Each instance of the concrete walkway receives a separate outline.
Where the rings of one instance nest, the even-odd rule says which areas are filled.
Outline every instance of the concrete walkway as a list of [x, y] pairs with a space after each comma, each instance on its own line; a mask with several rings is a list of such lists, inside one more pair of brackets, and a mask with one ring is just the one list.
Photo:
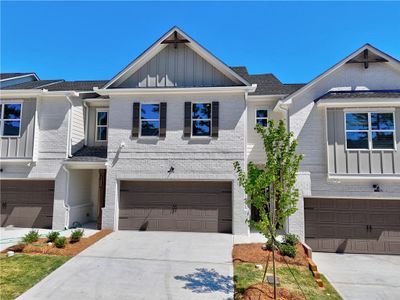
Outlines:
[[313, 259], [317, 265], [320, 272], [325, 275], [332, 284], [345, 299], [352, 300], [396, 300], [400, 299], [400, 256], [378, 255], [348, 254], [322, 253], [313, 252]]
[[20, 299], [152, 299], [233, 299], [233, 269], [231, 261], [231, 254], [233, 243], [233, 236], [226, 234], [158, 232], [120, 231], [112, 233], [69, 261], [17, 299]]

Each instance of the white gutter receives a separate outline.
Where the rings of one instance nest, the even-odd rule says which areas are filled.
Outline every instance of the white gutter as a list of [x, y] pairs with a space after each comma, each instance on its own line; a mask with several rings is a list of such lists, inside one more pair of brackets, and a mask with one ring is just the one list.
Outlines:
[[70, 171], [63, 165], [62, 167], [64, 171], [65, 171], [67, 175], [66, 186], [65, 195], [63, 203], [63, 206], [66, 212], [65, 214], [64, 227], [66, 229], [68, 229], [69, 225], [69, 213], [71, 208], [69, 204], [68, 205], [69, 199], [69, 191], [70, 175]]
[[251, 86], [239, 86], [217, 87], [212, 87], [178, 88], [134, 88], [112, 89], [98, 89], [94, 88], [94, 92], [101, 95], [115, 95], [148, 94], [160, 94], [158, 93], [167, 94], [190, 93], [203, 93], [224, 92], [228, 93], [233, 92], [254, 92], [257, 87], [256, 83]]
[[39, 96], [43, 94], [43, 91], [41, 90], [0, 90], [0, 96], [4, 97], [11, 96], [27, 96], [25, 97]]
[[86, 147], [88, 140], [88, 127], [89, 113], [89, 109], [85, 101], [82, 101], [83, 105], [85, 108], [85, 114], [84, 135], [84, 144]]
[[28, 97], [39, 96], [68, 96], [66, 95], [75, 96], [79, 97], [79, 93], [75, 91], [49, 91], [45, 89], [23, 89], [19, 90], [0, 90], [0, 96], [6, 97], [9, 96], [18, 96], [22, 97], [24, 96]]

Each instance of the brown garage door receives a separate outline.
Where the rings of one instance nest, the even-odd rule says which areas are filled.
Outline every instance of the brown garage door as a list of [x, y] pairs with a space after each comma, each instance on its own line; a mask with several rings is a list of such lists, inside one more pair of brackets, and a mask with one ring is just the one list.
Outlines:
[[305, 227], [306, 243], [315, 251], [346, 253], [394, 254], [400, 254], [400, 200], [360, 199], [338, 199], [316, 198], [307, 198], [305, 201]]
[[1, 203], [1, 226], [5, 226], [12, 225], [16, 227], [52, 228], [52, 222], [54, 195], [54, 181], [7, 180], [0, 181]]
[[231, 233], [232, 229], [231, 183], [227, 182], [155, 182], [123, 181], [120, 185], [120, 206], [119, 229], [169, 231], [215, 232]]

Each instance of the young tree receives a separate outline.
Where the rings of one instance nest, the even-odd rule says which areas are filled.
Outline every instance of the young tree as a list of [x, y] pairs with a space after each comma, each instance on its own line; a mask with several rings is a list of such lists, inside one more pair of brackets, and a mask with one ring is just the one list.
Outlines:
[[[274, 254], [277, 230], [282, 229], [287, 217], [296, 212], [299, 193], [295, 186], [297, 174], [302, 155], [296, 153], [297, 142], [293, 137], [293, 133], [287, 131], [283, 119], [277, 124], [272, 120], [268, 120], [268, 127], [257, 125], [255, 129], [262, 139], [266, 156], [266, 161], [265, 165], [260, 166], [251, 162], [248, 164], [247, 175], [243, 170], [238, 162], [234, 162], [234, 167], [238, 175], [239, 183], [244, 189], [248, 198], [245, 202], [255, 208], [259, 215], [259, 220], [247, 220], [250, 224], [266, 237], [268, 241], [272, 244], [273, 254], [273, 264], [274, 262]], [[274, 295], [276, 293], [276, 288], [274, 283]], [[274, 266], [274, 282], [276, 278]]]

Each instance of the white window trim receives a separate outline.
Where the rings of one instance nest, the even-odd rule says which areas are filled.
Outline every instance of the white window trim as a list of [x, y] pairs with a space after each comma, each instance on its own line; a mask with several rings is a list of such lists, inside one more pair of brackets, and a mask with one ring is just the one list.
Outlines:
[[[348, 151], [397, 151], [396, 132], [396, 128], [395, 109], [372, 109], [368, 110], [356, 109], [350, 110], [345, 110], [344, 119], [344, 128], [345, 150]], [[393, 124], [394, 130], [380, 130], [372, 129], [371, 116], [372, 113], [392, 113], [393, 117]], [[347, 114], [352, 114], [354, 113], [364, 113], [368, 114], [368, 129], [360, 130], [347, 130], [347, 123], [346, 125]], [[377, 148], [373, 148], [372, 133], [376, 132], [393, 132], [393, 140], [394, 148], [385, 149]], [[366, 132], [368, 139], [368, 148], [348, 148], [347, 143], [347, 132]]]
[[[269, 114], [270, 114], [269, 110], [265, 107], [255, 107], [255, 113], [254, 111], [255, 117], [254, 124], [255, 126], [259, 123], [256, 122], [259, 120], [268, 120], [269, 118]], [[257, 117], [257, 111], [259, 110], [266, 110], [267, 112], [267, 117]]]
[[[191, 138], [196, 139], [211, 139], [212, 135], [212, 101], [194, 101], [196, 102], [191, 102]], [[193, 119], [193, 105], [195, 104], [210, 104], [210, 118], [208, 119]], [[206, 136], [201, 136], [193, 135], [193, 122], [198, 120], [205, 121], [210, 121], [210, 134]]]
[[[160, 122], [161, 106], [160, 102], [143, 102], [145, 103], [140, 102], [139, 112], [139, 138], [144, 139], [159, 139], [160, 135]], [[142, 121], [157, 121], [159, 122], [159, 131], [158, 135], [152, 136], [142, 135]], [[159, 107], [159, 118], [157, 119], [144, 119], [142, 120], [142, 105], [158, 105]]]
[[[108, 141], [108, 137], [109, 129], [108, 131], [109, 117], [109, 109], [101, 108], [97, 108], [96, 111], [95, 136], [95, 141], [98, 142], [106, 142]], [[107, 114], [107, 125], [98, 125], [98, 113], [100, 112], [106, 112]], [[101, 127], [105, 127], [107, 128], [106, 135], [106, 139], [104, 140], [99, 140], [98, 137], [98, 128]]]
[[[4, 102], [0, 103], [1, 108], [1, 112], [0, 121], [1, 122], [0, 127], [0, 137], [9, 138], [20, 138], [21, 136], [22, 119], [23, 113], [23, 103], [18, 101], [6, 101], [8, 102]], [[21, 105], [20, 114], [20, 118], [18, 119], [3, 119], [4, 113], [4, 106], [8, 104], [19, 104]], [[4, 121], [18, 121], [20, 122], [19, 131], [18, 135], [3, 135], [4, 129]]]

